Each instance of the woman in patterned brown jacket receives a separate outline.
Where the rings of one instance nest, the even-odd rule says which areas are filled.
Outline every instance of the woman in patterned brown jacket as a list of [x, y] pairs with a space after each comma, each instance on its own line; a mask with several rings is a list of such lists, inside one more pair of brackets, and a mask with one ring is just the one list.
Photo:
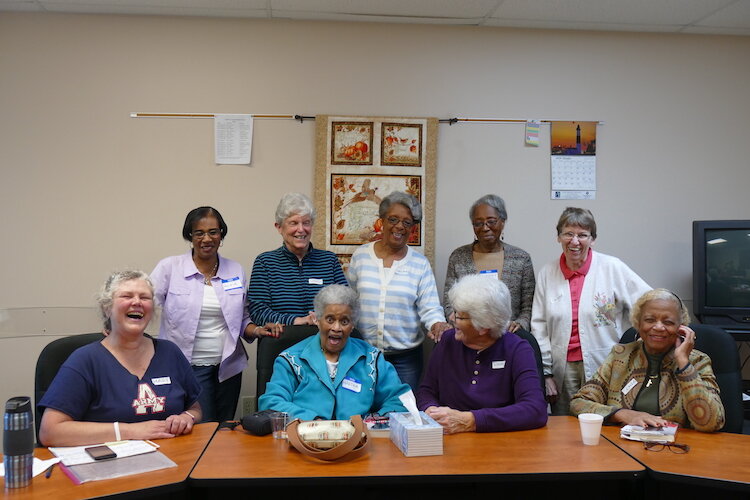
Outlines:
[[688, 327], [689, 315], [685, 305], [673, 292], [665, 289], [655, 289], [646, 293], [636, 302], [631, 315], [631, 321], [641, 337], [633, 343], [615, 345], [608, 357], [591, 380], [587, 381], [571, 401], [570, 409], [573, 414], [596, 413], [605, 417], [605, 421], [613, 423], [646, 426], [663, 426], [669, 421], [701, 431], [712, 432], [722, 429], [725, 420], [724, 409], [708, 355], [694, 349], [695, 332]]

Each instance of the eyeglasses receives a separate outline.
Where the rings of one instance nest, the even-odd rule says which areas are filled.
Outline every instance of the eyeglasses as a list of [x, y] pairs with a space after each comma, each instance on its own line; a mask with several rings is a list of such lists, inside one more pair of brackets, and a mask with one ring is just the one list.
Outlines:
[[211, 239], [221, 236], [221, 229], [215, 228], [217, 229], [212, 229], [208, 231], [202, 231], [200, 230], [190, 233], [192, 238], [197, 240], [203, 239], [205, 235], [209, 235]]
[[405, 229], [408, 229], [415, 225], [416, 222], [412, 220], [400, 219], [397, 217], [393, 216], [386, 219], [389, 224], [395, 226], [401, 223]]
[[488, 219], [484, 221], [476, 220], [478, 221], [472, 221], [472, 226], [476, 229], [480, 229], [484, 227], [486, 225], [487, 227], [491, 229], [497, 227], [497, 226], [500, 221], [499, 219]]
[[690, 449], [689, 445], [685, 444], [677, 443], [664, 443], [660, 442], [644, 441], [643, 444], [645, 449], [648, 451], [661, 452], [666, 446], [672, 453], [679, 454], [683, 454], [688, 453]]
[[577, 234], [570, 232], [565, 232], [567, 233], [563, 233], [559, 236], [564, 240], [566, 241], [570, 241], [574, 238], [577, 237], [579, 241], [587, 241], [590, 237], [591, 239], [591, 235], [587, 233], [581, 233]]

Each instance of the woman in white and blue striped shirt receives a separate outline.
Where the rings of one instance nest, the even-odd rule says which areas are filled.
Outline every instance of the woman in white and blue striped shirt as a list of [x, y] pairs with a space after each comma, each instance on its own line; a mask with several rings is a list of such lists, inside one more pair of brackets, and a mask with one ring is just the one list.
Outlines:
[[424, 337], [422, 326], [428, 331], [428, 336], [437, 342], [444, 331], [449, 328], [441, 306], [432, 269], [426, 257], [408, 247], [409, 237], [422, 215], [421, 205], [414, 196], [401, 192], [393, 192], [382, 200], [379, 209], [379, 215], [383, 225], [382, 239], [359, 247], [352, 256], [349, 268], [349, 283], [359, 294], [361, 312], [357, 327], [365, 340], [384, 352], [386, 359], [394, 365], [401, 379], [416, 391], [422, 371], [422, 344]]

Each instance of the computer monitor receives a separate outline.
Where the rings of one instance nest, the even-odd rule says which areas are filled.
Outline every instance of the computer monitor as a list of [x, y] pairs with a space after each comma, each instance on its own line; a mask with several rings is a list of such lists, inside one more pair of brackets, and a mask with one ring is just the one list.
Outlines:
[[750, 331], [750, 220], [693, 221], [693, 284], [694, 312], [697, 318], [703, 323], [715, 325], [729, 330]]

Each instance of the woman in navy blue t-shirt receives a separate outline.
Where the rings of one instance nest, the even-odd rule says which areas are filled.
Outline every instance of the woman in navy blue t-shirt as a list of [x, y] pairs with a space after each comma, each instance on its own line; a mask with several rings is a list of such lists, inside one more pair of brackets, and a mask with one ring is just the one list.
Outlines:
[[104, 285], [99, 297], [99, 303], [104, 320], [105, 339], [76, 350], [63, 365], [39, 404], [43, 412], [39, 439], [45, 446], [73, 446], [131, 439], [160, 439], [190, 433], [194, 424], [200, 421], [202, 415], [198, 399], [200, 387], [187, 361], [175, 344], [165, 340], [151, 339], [143, 334], [153, 314], [153, 286], [147, 275], [139, 270], [114, 273]]

